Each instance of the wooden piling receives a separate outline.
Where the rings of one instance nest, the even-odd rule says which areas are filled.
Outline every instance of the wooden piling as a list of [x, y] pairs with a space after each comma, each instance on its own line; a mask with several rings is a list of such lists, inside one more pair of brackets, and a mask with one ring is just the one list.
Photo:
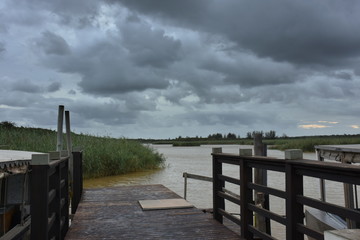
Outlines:
[[[254, 155], [257, 156], [267, 156], [267, 146], [266, 144], [262, 142], [262, 134], [255, 134], [254, 137]], [[255, 225], [260, 231], [269, 233], [271, 232], [270, 221], [268, 220], [264, 217], [256, 213], [255, 214]], [[256, 205], [266, 209], [269, 209], [269, 196], [261, 192], [255, 191], [255, 197], [254, 195], [255, 205]], [[267, 171], [263, 169], [259, 169], [255, 168], [254, 171], [254, 182], [257, 184], [264, 185], [262, 186], [267, 186]]]
[[64, 107], [63, 105], [59, 105], [58, 111], [58, 115], [57, 132], [57, 142], [56, 151], [60, 151], [62, 150], [63, 140], [63, 121], [64, 111]]

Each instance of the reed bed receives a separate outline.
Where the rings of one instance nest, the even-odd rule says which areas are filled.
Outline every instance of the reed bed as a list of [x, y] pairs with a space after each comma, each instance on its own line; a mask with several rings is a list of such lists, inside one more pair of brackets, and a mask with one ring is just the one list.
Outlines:
[[[73, 146], [76, 146], [83, 150], [83, 169], [85, 178], [90, 178], [122, 174], [124, 173], [150, 169], [154, 169], [162, 167], [165, 160], [163, 156], [151, 148], [144, 145], [134, 140], [118, 139], [107, 137], [99, 137], [86, 134], [78, 134], [72, 133], [72, 138]], [[47, 152], [56, 150], [56, 132], [51, 130], [19, 127], [2, 127], [0, 124], [0, 148], [4, 149], [40, 152]], [[66, 142], [64, 138], [64, 145], [66, 149]]]

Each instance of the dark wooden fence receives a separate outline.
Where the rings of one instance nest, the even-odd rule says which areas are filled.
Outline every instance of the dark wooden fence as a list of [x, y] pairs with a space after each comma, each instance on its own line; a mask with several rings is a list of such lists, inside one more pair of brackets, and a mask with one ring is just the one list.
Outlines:
[[[266, 157], [243, 156], [220, 153], [213, 153], [213, 200], [214, 218], [222, 224], [224, 216], [239, 225], [242, 237], [246, 239], [254, 239], [255, 236], [262, 239], [275, 239], [270, 233], [260, 231], [254, 226], [253, 219], [254, 212], [258, 214], [286, 226], [286, 239], [298, 240], [299, 239], [304, 239], [304, 235], [317, 239], [324, 239], [323, 234], [311, 229], [304, 224], [304, 206], [307, 206], [329, 212], [345, 218], [360, 222], [360, 212], [305, 196], [303, 195], [304, 187], [303, 178], [306, 176], [339, 182], [360, 185], [360, 167], [346, 164], [323, 162], [319, 162], [311, 160], [285, 160]], [[258, 169], [269, 170], [277, 172], [285, 173], [286, 191], [284, 191], [259, 184], [253, 183], [253, 169]], [[254, 204], [253, 191], [263, 192], [266, 196], [272, 195], [286, 200], [286, 215], [284, 216], [278, 214], [267, 209], [261, 208]], [[235, 178], [224, 175], [222, 171], [223, 164], [231, 164], [239, 167], [240, 174], [240, 178]], [[225, 200], [239, 205], [241, 218], [237, 218], [225, 210]], [[227, 182], [240, 186], [240, 199], [223, 191]]]
[[[68, 163], [70, 156], [62, 157], [58, 160], [52, 160], [51, 154], [49, 154], [49, 163], [39, 161], [31, 163], [31, 183], [30, 187], [31, 215], [31, 239], [35, 240], [44, 239], [64, 239], [69, 227], [69, 205], [70, 201], [69, 190], [69, 180]], [[75, 212], [80, 200], [82, 192], [82, 152], [73, 152], [74, 166], [73, 182], [71, 186], [72, 196], [72, 213], [76, 213]]]
[[31, 235], [31, 239], [63, 239], [68, 229], [69, 221], [69, 199], [68, 176], [68, 163], [69, 157], [66, 157], [59, 160], [54, 160], [47, 164], [31, 165]]
[[83, 152], [81, 151], [77, 152], [73, 152], [73, 176], [72, 191], [71, 212], [74, 215], [76, 211], [81, 199], [83, 190], [83, 168], [82, 166]]

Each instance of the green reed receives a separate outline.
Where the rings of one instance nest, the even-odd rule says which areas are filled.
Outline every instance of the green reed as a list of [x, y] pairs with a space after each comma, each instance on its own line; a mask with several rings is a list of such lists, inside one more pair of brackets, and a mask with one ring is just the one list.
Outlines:
[[[151, 148], [133, 140], [111, 138], [109, 137], [99, 137], [86, 134], [78, 134], [72, 133], [72, 142], [74, 147], [79, 147], [83, 152], [83, 165], [84, 177], [88, 178], [115, 175], [131, 172], [162, 167], [164, 161], [164, 157]], [[56, 151], [56, 142], [57, 136], [56, 131], [41, 129], [18, 127], [0, 127], [0, 149], [18, 150], [40, 152]], [[64, 136], [63, 148], [66, 149], [66, 141]]]

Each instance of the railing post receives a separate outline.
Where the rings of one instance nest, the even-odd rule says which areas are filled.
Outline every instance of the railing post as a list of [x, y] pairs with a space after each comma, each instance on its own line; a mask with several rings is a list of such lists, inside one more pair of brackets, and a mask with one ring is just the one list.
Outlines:
[[[222, 174], [222, 163], [218, 161], [216, 156], [213, 155], [213, 206], [213, 216], [218, 222], [223, 223], [223, 216], [219, 213], [218, 209], [225, 209], [225, 200], [222, 198], [218, 196], [218, 192], [223, 190], [224, 185], [225, 187], [224, 181], [219, 179], [218, 176]], [[213, 148], [212, 151], [213, 154], [220, 153], [222, 152], [222, 148]]]
[[185, 172], [183, 173], [184, 181], [184, 198], [186, 201], [187, 195], [187, 173]]
[[249, 203], [253, 203], [252, 194], [252, 190], [247, 187], [248, 183], [253, 181], [252, 180], [252, 168], [248, 167], [247, 165], [247, 161], [243, 159], [243, 160], [240, 161], [240, 203], [241, 227], [240, 225], [241, 231], [241, 237], [245, 239], [253, 239], [253, 233], [249, 231], [248, 225], [253, 225], [253, 212], [249, 210], [247, 206], [248, 206]]
[[59, 105], [58, 114], [57, 132], [57, 144], [56, 149], [57, 151], [61, 151], [62, 150], [63, 138], [63, 121], [64, 111], [64, 107], [63, 105]]
[[49, 154], [36, 154], [32, 155], [31, 174], [30, 198], [31, 204], [31, 240], [48, 239], [48, 219], [49, 211], [48, 213], [49, 181], [48, 173], [49, 167]]
[[71, 206], [71, 214], [75, 214], [76, 211], [79, 203], [81, 199], [82, 193], [83, 180], [82, 179], [82, 154], [81, 150], [76, 152], [72, 152], [73, 158], [73, 177], [72, 192], [73, 194]]
[[[59, 165], [60, 184], [60, 191], [59, 195], [60, 201], [59, 206], [60, 204], [60, 214], [61, 218], [60, 220], [60, 224], [61, 232], [60, 230], [61, 238], [59, 239], [64, 239], [69, 227], [69, 199], [70, 199], [69, 195], [68, 172], [68, 162], [66, 161]], [[63, 151], [63, 156], [68, 156], [68, 153], [65, 151]], [[69, 162], [69, 157], [68, 160]]]
[[[254, 137], [254, 155], [257, 156], [267, 156], [267, 146], [266, 144], [262, 142], [262, 134], [255, 134]], [[260, 231], [265, 232], [269, 234], [271, 234], [271, 232], [270, 219], [267, 219], [259, 214], [255, 213], [256, 218], [255, 225]], [[255, 205], [259, 206], [265, 209], [269, 210], [269, 195], [265, 195], [264, 193], [255, 191]], [[255, 168], [254, 171], [254, 182], [257, 184], [264, 185], [262, 186], [267, 186], [267, 171], [263, 169], [259, 169]]]
[[285, 155], [286, 165], [286, 191], [287, 195], [286, 204], [286, 214], [287, 218], [286, 233], [286, 239], [299, 240], [303, 240], [305, 235], [297, 231], [297, 224], [299, 223], [303, 224], [304, 218], [304, 212], [303, 205], [297, 202], [297, 195], [303, 195], [303, 176], [296, 173], [296, 170], [291, 163], [291, 160], [302, 158], [302, 153], [298, 150], [286, 150]]

